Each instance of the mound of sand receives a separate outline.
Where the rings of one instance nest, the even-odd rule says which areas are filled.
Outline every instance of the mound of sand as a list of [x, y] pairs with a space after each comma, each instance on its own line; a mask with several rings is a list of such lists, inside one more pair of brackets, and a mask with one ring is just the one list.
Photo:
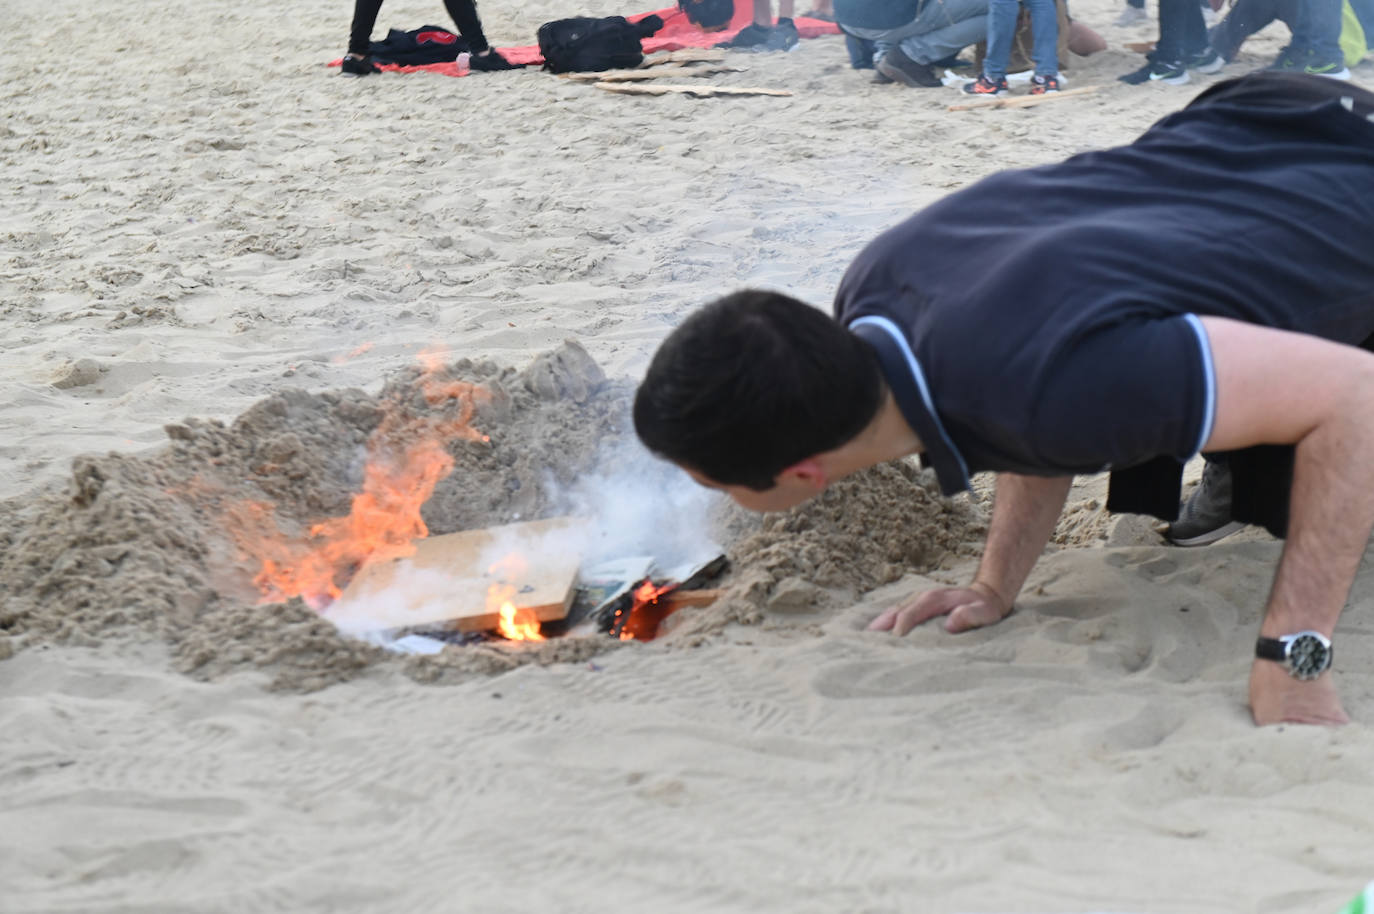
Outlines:
[[[454, 674], [502, 671], [522, 664], [582, 660], [620, 644], [603, 637], [562, 637], [537, 645], [493, 643], [449, 647], [440, 656], [403, 658], [340, 634], [298, 598], [265, 602], [253, 582], [259, 568], [243, 545], [243, 506], [270, 506], [272, 532], [288, 543], [322, 521], [346, 515], [363, 482], [365, 460], [382, 448], [400, 452], [455, 406], [425, 395], [435, 375], [411, 368], [390, 379], [376, 396], [357, 389], [312, 393], [291, 389], [264, 399], [229, 424], [191, 419], [167, 426], [168, 445], [150, 456], [88, 456], [75, 460], [69, 485], [32, 501], [11, 500], [0, 507], [7, 516], [0, 586], [9, 596], [0, 625], [20, 647], [50, 641], [83, 645], [125, 635], [167, 642], [180, 671], [209, 679], [246, 666], [269, 669], [278, 687], [309, 690], [352, 677], [376, 664], [399, 664], [420, 681], [447, 680]], [[941, 500], [915, 467], [900, 462], [864, 473], [796, 511], [759, 521], [726, 508], [715, 519], [733, 565], [722, 601], [681, 621], [669, 645], [697, 644], [731, 622], [757, 623], [767, 611], [786, 613], [842, 605], [907, 573], [928, 571], [964, 548], [975, 519], [970, 508]], [[607, 471], [630, 446], [630, 381], [611, 381], [580, 345], [569, 341], [521, 370], [463, 359], [441, 368], [439, 381], [468, 384], [482, 393], [465, 427], [481, 434], [448, 436], [442, 445], [454, 464], [422, 507], [423, 521], [432, 535], [551, 516], [567, 511], [566, 493], [586, 474]]]

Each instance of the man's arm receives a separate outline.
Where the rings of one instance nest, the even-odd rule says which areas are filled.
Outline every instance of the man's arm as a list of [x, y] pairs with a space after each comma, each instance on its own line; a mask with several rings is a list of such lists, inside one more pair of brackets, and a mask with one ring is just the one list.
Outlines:
[[[1204, 318], [1217, 375], [1217, 406], [1213, 431], [1203, 450], [1230, 450], [1258, 444], [1296, 444], [1287, 540], [1259, 634], [1271, 637], [1312, 629], [1330, 637], [1343, 608], [1374, 523], [1374, 476], [1369, 469], [1374, 453], [1374, 354], [1314, 337], [1217, 318]], [[1282, 722], [1341, 723], [1347, 721], [1329, 673], [1309, 682], [1297, 681], [1273, 661], [1256, 660], [1252, 667], [1249, 696], [1253, 715], [1259, 725]]]
[[868, 627], [872, 630], [891, 630], [899, 636], [935, 616], [947, 615], [946, 630], [956, 632], [995, 623], [1005, 617], [1054, 530], [1072, 482], [1072, 477], [1040, 477], [1003, 473], [997, 476], [992, 518], [984, 552], [975, 580], [968, 588], [946, 588], [927, 592], [878, 616]]

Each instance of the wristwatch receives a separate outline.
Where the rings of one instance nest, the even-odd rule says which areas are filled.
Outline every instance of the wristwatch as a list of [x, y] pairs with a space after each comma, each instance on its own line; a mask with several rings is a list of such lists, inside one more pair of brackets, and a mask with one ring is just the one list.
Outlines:
[[1317, 632], [1309, 630], [1274, 638], [1259, 637], [1256, 646], [1256, 658], [1278, 661], [1295, 678], [1302, 680], [1316, 679], [1331, 667], [1333, 655], [1331, 640]]

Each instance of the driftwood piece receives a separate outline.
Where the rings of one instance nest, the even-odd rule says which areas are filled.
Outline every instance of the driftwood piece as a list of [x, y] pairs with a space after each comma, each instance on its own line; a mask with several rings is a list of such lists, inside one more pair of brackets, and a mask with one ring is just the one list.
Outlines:
[[702, 589], [700, 590], [678, 590], [670, 591], [660, 597], [660, 601], [669, 604], [674, 609], [685, 607], [698, 607], [710, 605], [718, 600], [725, 591], [718, 589]]
[[575, 81], [594, 81], [617, 82], [650, 80], [676, 76], [695, 77], [702, 77], [724, 72], [743, 72], [748, 68], [722, 65], [693, 67], [687, 66], [670, 66], [596, 72], [572, 72], [560, 75]]
[[1069, 97], [1097, 92], [1098, 86], [1088, 86], [1040, 95], [1005, 97], [997, 97], [990, 99], [948, 105], [946, 110], [955, 111], [1000, 108], [1013, 108], [1028, 107]]
[[599, 82], [593, 84], [596, 88], [623, 94], [658, 95], [683, 94], [698, 97], [711, 97], [724, 95], [745, 96], [792, 96], [792, 91], [776, 89], [714, 86], [675, 85], [655, 84], [647, 85], [631, 83]]
[[684, 48], [667, 52], [656, 52], [646, 56], [644, 62], [641, 66], [648, 67], [669, 63], [708, 62], [715, 62], [725, 59], [726, 53], [725, 49], [695, 48]]

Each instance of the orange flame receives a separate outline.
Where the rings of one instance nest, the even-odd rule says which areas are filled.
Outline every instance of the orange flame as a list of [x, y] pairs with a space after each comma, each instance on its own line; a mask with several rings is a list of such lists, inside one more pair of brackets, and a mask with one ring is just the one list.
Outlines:
[[254, 580], [265, 603], [300, 596], [318, 611], [337, 599], [353, 574], [365, 561], [381, 561], [413, 554], [415, 541], [429, 535], [420, 511], [438, 483], [452, 470], [453, 459], [446, 450], [446, 442], [456, 438], [489, 440], [469, 425], [478, 403], [486, 399], [488, 393], [477, 385], [438, 377], [443, 368], [440, 356], [429, 350], [423, 356], [425, 371], [417, 382], [424, 399], [436, 412], [416, 416], [402, 397], [384, 406], [384, 417], [367, 442], [362, 490], [353, 496], [350, 513], [311, 525], [305, 538], [292, 538], [283, 533], [275, 520], [275, 506], [265, 502], [242, 502], [227, 509], [226, 523], [244, 554], [261, 566]]
[[516, 641], [542, 641], [546, 640], [540, 631], [540, 624], [531, 611], [527, 610], [517, 610], [512, 603], [507, 602], [500, 607], [500, 621], [498, 625], [498, 631], [505, 638]]
[[506, 556], [488, 569], [488, 574], [500, 576], [498, 580], [489, 586], [485, 601], [488, 611], [499, 606], [498, 632], [505, 638], [515, 641], [541, 641], [546, 640], [540, 631], [540, 623], [531, 610], [518, 610], [513, 602], [517, 592], [516, 585], [510, 581], [522, 577], [527, 567], [526, 563], [519, 555], [511, 554]]
[[676, 608], [669, 603], [659, 603], [659, 598], [678, 586], [671, 583], [660, 587], [653, 584], [652, 580], [647, 579], [635, 589], [633, 596], [634, 601], [619, 632], [619, 640], [652, 640], [656, 637], [661, 621]]

